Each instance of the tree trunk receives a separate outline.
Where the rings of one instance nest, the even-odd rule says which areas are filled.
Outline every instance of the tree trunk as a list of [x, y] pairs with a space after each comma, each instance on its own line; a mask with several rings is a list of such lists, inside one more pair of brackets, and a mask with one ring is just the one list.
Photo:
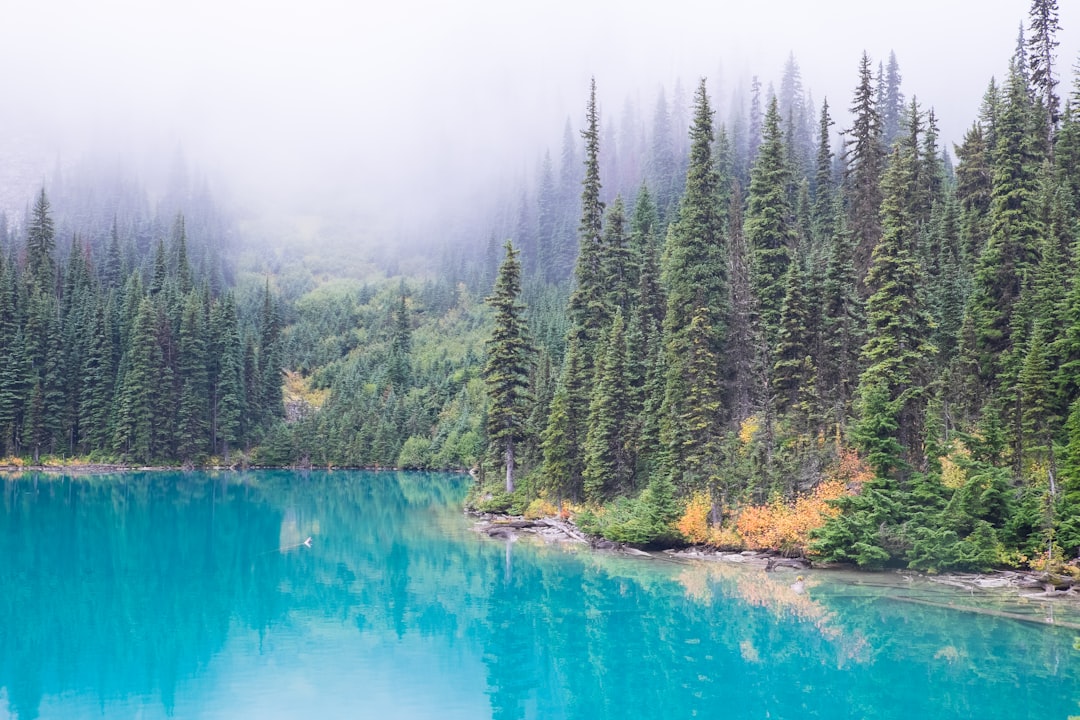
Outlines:
[[513, 441], [509, 441], [505, 453], [506, 475], [506, 493], [514, 493], [514, 471], [515, 467], [514, 462], [514, 448]]

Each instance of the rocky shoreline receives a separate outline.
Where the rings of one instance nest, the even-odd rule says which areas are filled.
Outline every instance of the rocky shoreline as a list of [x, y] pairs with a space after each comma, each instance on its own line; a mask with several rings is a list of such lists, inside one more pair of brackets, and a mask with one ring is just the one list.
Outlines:
[[[803, 558], [787, 558], [775, 552], [761, 551], [729, 551], [700, 546], [668, 549], [650, 552], [604, 539], [585, 535], [571, 521], [558, 518], [533, 519], [467, 510], [466, 514], [474, 518], [473, 531], [492, 538], [509, 539], [529, 535], [550, 543], [574, 543], [588, 546], [592, 549], [634, 556], [730, 563], [756, 568], [766, 572], [781, 571], [810, 571], [856, 570], [850, 566], [819, 563]], [[970, 573], [954, 572], [931, 575], [909, 570], [898, 570], [890, 572], [906, 580], [917, 579], [971, 592], [1014, 591], [1022, 597], [1045, 599], [1061, 599], [1080, 603], [1080, 581], [1069, 576], [1031, 570], [999, 570], [987, 573]]]

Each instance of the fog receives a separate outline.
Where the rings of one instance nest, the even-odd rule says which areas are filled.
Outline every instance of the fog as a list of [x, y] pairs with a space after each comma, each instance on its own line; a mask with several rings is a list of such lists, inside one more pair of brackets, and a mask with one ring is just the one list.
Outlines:
[[[348, 0], [189, 0], [181, 3], [156, 0], [16, 0], [6, 6], [0, 32], [3, 99], [0, 106], [0, 195], [9, 206], [31, 194], [56, 166], [88, 154], [124, 157], [144, 174], [167, 164], [178, 148], [252, 214], [349, 215], [359, 236], [388, 237], [387, 230], [428, 227], [512, 184], [529, 181], [545, 147], [557, 155], [564, 122], [580, 124], [590, 76], [597, 78], [603, 116], [616, 120], [626, 98], [635, 100], [649, 119], [657, 91], [681, 78], [686, 89], [707, 75], [722, 107], [752, 73], [777, 85], [789, 51], [795, 54], [806, 88], [818, 104], [826, 95], [843, 128], [863, 49], [877, 61], [897, 52], [905, 94], [936, 110], [946, 144], [957, 140], [972, 121], [990, 76], [1004, 76], [1027, 0], [911, 0], [905, 3], [775, 0], [755, 4], [690, 0], [661, 3], [555, 0], [490, 0], [363, 2]], [[1058, 69], [1065, 95], [1080, 48], [1080, 2], [1062, 2]]]

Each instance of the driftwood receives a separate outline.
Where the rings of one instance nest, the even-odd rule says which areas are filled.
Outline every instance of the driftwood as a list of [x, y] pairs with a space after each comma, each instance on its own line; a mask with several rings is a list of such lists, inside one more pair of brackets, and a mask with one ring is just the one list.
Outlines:
[[497, 527], [519, 529], [523, 529], [537, 527], [539, 523], [529, 520], [492, 520], [492, 527]]
[[570, 526], [568, 523], [550, 518], [546, 518], [539, 521], [539, 523], [558, 530], [562, 532], [571, 538], [584, 543], [589, 543], [589, 539], [583, 534]]
[[765, 571], [772, 571], [779, 567], [784, 567], [799, 570], [804, 570], [810, 567], [809, 562], [799, 558], [770, 557], [766, 562]]

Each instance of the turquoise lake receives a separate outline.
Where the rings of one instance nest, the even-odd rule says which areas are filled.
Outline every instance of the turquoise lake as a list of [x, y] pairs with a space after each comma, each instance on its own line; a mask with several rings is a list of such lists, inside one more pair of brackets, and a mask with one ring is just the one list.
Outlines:
[[[530, 540], [500, 541], [476, 533], [460, 509], [469, 478], [449, 474], [338, 472], [150, 473], [69, 478], [24, 476], [0, 481], [0, 718], [576, 718], [980, 718], [1065, 720], [1080, 713], [1080, 614], [1075, 607], [1003, 595], [977, 598], [936, 585], [898, 581], [894, 576], [809, 572], [805, 594], [793, 592], [794, 572], [768, 573], [731, 564], [628, 557]], [[1035, 621], [964, 611], [971, 604]]]

